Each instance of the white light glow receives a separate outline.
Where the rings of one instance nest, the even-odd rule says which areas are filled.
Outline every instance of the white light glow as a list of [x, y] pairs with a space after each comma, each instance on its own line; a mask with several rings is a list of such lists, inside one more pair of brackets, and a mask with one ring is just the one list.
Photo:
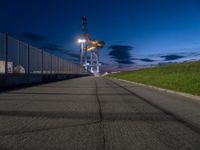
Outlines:
[[78, 43], [85, 43], [87, 41], [84, 39], [78, 39]]

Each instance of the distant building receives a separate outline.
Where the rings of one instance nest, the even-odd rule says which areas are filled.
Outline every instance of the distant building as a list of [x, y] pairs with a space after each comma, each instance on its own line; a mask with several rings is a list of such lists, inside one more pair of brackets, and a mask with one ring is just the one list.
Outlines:
[[25, 73], [25, 69], [20, 65], [16, 65], [18, 66], [14, 67], [14, 73]]
[[[3, 73], [5, 73], [5, 61], [0, 61], [0, 71], [1, 75]], [[9, 62], [8, 61], [7, 66], [8, 73], [13, 73], [13, 62]]]

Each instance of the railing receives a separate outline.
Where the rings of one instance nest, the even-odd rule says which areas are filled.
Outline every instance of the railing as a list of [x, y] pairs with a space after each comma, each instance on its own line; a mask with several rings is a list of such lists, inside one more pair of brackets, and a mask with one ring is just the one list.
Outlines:
[[69, 73], [78, 74], [86, 73], [86, 71], [78, 64], [73, 63], [58, 56], [49, 53], [42, 49], [37, 48], [30, 45], [21, 41], [9, 36], [5, 33], [0, 33], [0, 74], [71, 74]]

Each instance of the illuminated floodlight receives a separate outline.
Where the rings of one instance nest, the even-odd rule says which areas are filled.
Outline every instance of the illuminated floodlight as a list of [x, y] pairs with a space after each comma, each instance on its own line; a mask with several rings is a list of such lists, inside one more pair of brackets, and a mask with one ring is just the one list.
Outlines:
[[87, 41], [84, 39], [78, 39], [78, 43], [85, 43]]
[[90, 47], [89, 48], [88, 46], [87, 51], [91, 51], [97, 47], [92, 46]]

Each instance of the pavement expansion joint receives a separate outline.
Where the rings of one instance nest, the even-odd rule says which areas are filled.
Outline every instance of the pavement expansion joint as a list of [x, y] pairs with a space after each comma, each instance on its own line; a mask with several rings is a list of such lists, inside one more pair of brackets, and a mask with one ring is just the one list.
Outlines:
[[99, 96], [98, 91], [98, 86], [96, 78], [93, 80], [95, 80], [95, 84], [96, 94], [97, 101], [99, 109], [100, 124], [100, 126], [103, 136], [102, 134], [103, 141], [103, 145], [102, 149], [105, 149], [106, 143], [105, 135], [104, 130], [104, 126], [103, 122], [104, 118], [103, 117], [102, 108]]

